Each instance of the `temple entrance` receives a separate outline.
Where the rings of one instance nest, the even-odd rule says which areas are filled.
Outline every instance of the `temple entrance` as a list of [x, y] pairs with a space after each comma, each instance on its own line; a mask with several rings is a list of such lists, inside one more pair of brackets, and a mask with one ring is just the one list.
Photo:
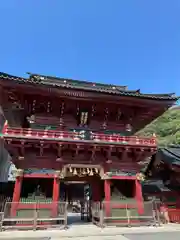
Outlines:
[[101, 180], [100, 172], [102, 172], [101, 166], [97, 165], [90, 165], [80, 164], [68, 164], [63, 167], [62, 172], [63, 177], [60, 184], [62, 193], [61, 194], [63, 197], [64, 201], [68, 203], [67, 212], [68, 210], [68, 224], [80, 224], [84, 223], [91, 222], [92, 219], [91, 214], [91, 206], [92, 202], [98, 202], [102, 201], [102, 195], [104, 191], [104, 187], [103, 180]]
[[87, 223], [91, 221], [91, 215], [90, 196], [90, 184], [87, 183], [89, 182], [79, 181], [66, 181], [62, 184], [61, 190], [63, 187], [64, 196], [64, 200], [68, 203], [67, 212], [68, 220], [68, 224], [78, 224]]

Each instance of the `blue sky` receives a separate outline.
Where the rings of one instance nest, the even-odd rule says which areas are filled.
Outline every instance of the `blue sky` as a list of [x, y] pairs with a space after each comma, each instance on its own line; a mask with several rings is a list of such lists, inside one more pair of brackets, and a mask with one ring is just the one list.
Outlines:
[[128, 85], [130, 89], [136, 89], [140, 88], [142, 92], [161, 92], [175, 92], [180, 95], [180, 0], [6, 0], [1, 2], [0, 7], [0, 27], [1, 31], [0, 44], [0, 71], [16, 75], [24, 76], [27, 71], [31, 72], [69, 78], [121, 85]]

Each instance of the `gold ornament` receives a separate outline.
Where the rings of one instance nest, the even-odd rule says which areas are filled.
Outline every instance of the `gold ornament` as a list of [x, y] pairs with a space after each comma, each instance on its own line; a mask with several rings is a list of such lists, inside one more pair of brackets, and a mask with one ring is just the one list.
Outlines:
[[94, 175], [93, 170], [92, 168], [89, 175], [92, 176]]
[[77, 172], [76, 168], [74, 168], [73, 175], [77, 175]]
[[95, 170], [96, 174], [100, 173], [99, 172], [99, 171], [96, 167]]
[[144, 181], [145, 179], [145, 177], [143, 173], [137, 173], [136, 176], [137, 180], [140, 181]]
[[23, 176], [23, 169], [17, 169], [16, 172], [16, 177], [20, 177]]

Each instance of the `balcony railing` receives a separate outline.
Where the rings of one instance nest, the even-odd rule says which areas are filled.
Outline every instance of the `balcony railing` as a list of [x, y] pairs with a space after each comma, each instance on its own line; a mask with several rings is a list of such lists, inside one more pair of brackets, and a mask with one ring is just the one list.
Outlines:
[[106, 142], [114, 144], [129, 145], [133, 145], [146, 146], [155, 147], [157, 143], [155, 137], [149, 138], [145, 137], [129, 136], [121, 136], [117, 134], [106, 134], [88, 131], [64, 131], [42, 130], [33, 129], [13, 128], [7, 128], [3, 135], [4, 138], [14, 138], [35, 139], [41, 139], [60, 141], [74, 141], [81, 142], [79, 141], [93, 142]]

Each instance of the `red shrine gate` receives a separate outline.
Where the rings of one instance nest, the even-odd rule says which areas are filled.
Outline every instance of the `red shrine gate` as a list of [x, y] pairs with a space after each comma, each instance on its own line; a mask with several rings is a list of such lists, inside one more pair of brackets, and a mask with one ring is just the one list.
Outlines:
[[[51, 199], [52, 203], [51, 210], [55, 215], [56, 202], [60, 201], [61, 197], [61, 186], [64, 182], [71, 181], [85, 181], [91, 185], [92, 192], [91, 201], [107, 202], [105, 211], [109, 211], [109, 204], [112, 199], [115, 187], [121, 194], [116, 196], [116, 202], [119, 202], [118, 208], [123, 207], [124, 202], [121, 204], [121, 197], [133, 199], [139, 213], [143, 213], [143, 200], [141, 186], [141, 181], [143, 177], [141, 170], [146, 159], [156, 152], [157, 147], [156, 142], [156, 137], [154, 136], [148, 138], [135, 136], [134, 133], [141, 128], [164, 112], [167, 108], [175, 102], [177, 98], [168, 94], [162, 95], [157, 95], [141, 94], [139, 90], [135, 91], [129, 91], [126, 87], [120, 86], [115, 86], [69, 80], [31, 74], [29, 79], [24, 79], [12, 76], [6, 74], [2, 74], [0, 83], [2, 100], [1, 103], [8, 121], [8, 127], [5, 123], [2, 136], [5, 142], [5, 146], [11, 155], [13, 161], [17, 167], [16, 178], [13, 197], [13, 202], [22, 202], [21, 207], [23, 208], [22, 196], [24, 191], [22, 187], [27, 179], [50, 179], [52, 183], [52, 195]], [[12, 209], [12, 215], [16, 214], [17, 209], [16, 203]], [[39, 208], [44, 207], [44, 203], [37, 204]], [[25, 198], [33, 198], [26, 193]], [[49, 188], [45, 187], [44, 192]]]
[[[103, 201], [103, 191], [104, 193], [104, 200], [107, 202], [111, 201], [111, 184], [113, 180], [126, 180], [134, 182], [132, 190], [133, 192], [133, 196], [136, 200], [138, 204], [138, 211], [143, 212], [143, 202], [140, 179], [141, 175], [135, 174], [131, 176], [124, 172], [119, 172], [117, 171], [113, 173], [111, 169], [116, 167], [118, 163], [114, 164], [110, 161], [105, 162], [103, 165], [97, 161], [86, 163], [86, 159], [82, 164], [62, 164], [60, 158], [53, 162], [58, 165], [60, 170], [53, 170], [43, 169], [43, 171], [39, 171], [33, 168], [29, 170], [23, 167], [25, 158], [22, 155], [18, 160], [18, 164], [19, 168], [16, 173], [16, 180], [13, 197], [13, 202], [20, 202], [21, 189], [24, 178], [53, 179], [53, 187], [52, 201], [56, 202], [60, 200], [60, 188], [61, 182], [72, 181], [82, 181], [91, 184], [92, 190], [92, 201]], [[103, 151], [108, 155], [107, 151], [118, 152], [125, 157], [129, 153], [135, 153], [139, 157], [148, 156], [156, 151], [156, 141], [154, 138], [150, 139], [142, 139], [135, 137], [124, 137], [124, 140], [129, 141], [129, 148], [124, 148], [124, 145], [119, 143], [117, 137], [111, 136], [112, 139], [109, 141], [111, 145], [107, 147], [101, 143], [101, 140], [93, 140], [87, 143], [79, 139], [75, 135], [73, 144], [77, 155], [81, 151], [91, 151], [90, 156], [95, 155], [96, 152]], [[30, 134], [30, 130], [20, 130], [21, 132], [17, 129], [7, 129], [4, 133], [7, 143], [12, 145], [19, 146], [19, 151], [23, 151], [25, 152], [28, 150], [23, 148], [29, 148], [29, 144], [35, 142], [39, 148], [40, 151], [44, 151], [40, 148], [47, 148], [46, 144], [50, 144], [49, 148], [56, 148], [58, 143], [48, 139], [57, 139], [59, 135], [65, 133], [51, 131], [42, 133], [42, 132], [35, 131], [35, 135], [33, 137], [33, 130]], [[63, 149], [67, 148], [67, 152], [69, 147], [69, 142], [63, 142], [61, 139], [61, 145], [58, 145], [57, 154]], [[136, 162], [130, 166], [127, 164], [123, 166], [127, 172], [129, 167], [134, 167], [133, 171], [138, 171]], [[47, 134], [47, 136], [43, 135], [41, 144], [39, 144], [39, 136], [37, 139], [37, 134]], [[141, 141], [144, 146], [143, 152], [139, 147], [139, 141]], [[46, 159], [42, 157], [37, 157], [37, 161], [41, 162]], [[124, 206], [119, 202], [119, 208]], [[135, 142], [137, 145], [137, 149], [135, 149]], [[22, 208], [23, 203], [18, 207]], [[53, 138], [52, 134], [57, 135]], [[97, 133], [95, 138], [99, 137]], [[19, 135], [20, 139], [15, 137]], [[102, 188], [102, 184], [105, 186]], [[38, 207], [41, 207], [40, 203]], [[131, 144], [133, 144], [131, 148]], [[43, 208], [44, 204], [42, 204]]]

